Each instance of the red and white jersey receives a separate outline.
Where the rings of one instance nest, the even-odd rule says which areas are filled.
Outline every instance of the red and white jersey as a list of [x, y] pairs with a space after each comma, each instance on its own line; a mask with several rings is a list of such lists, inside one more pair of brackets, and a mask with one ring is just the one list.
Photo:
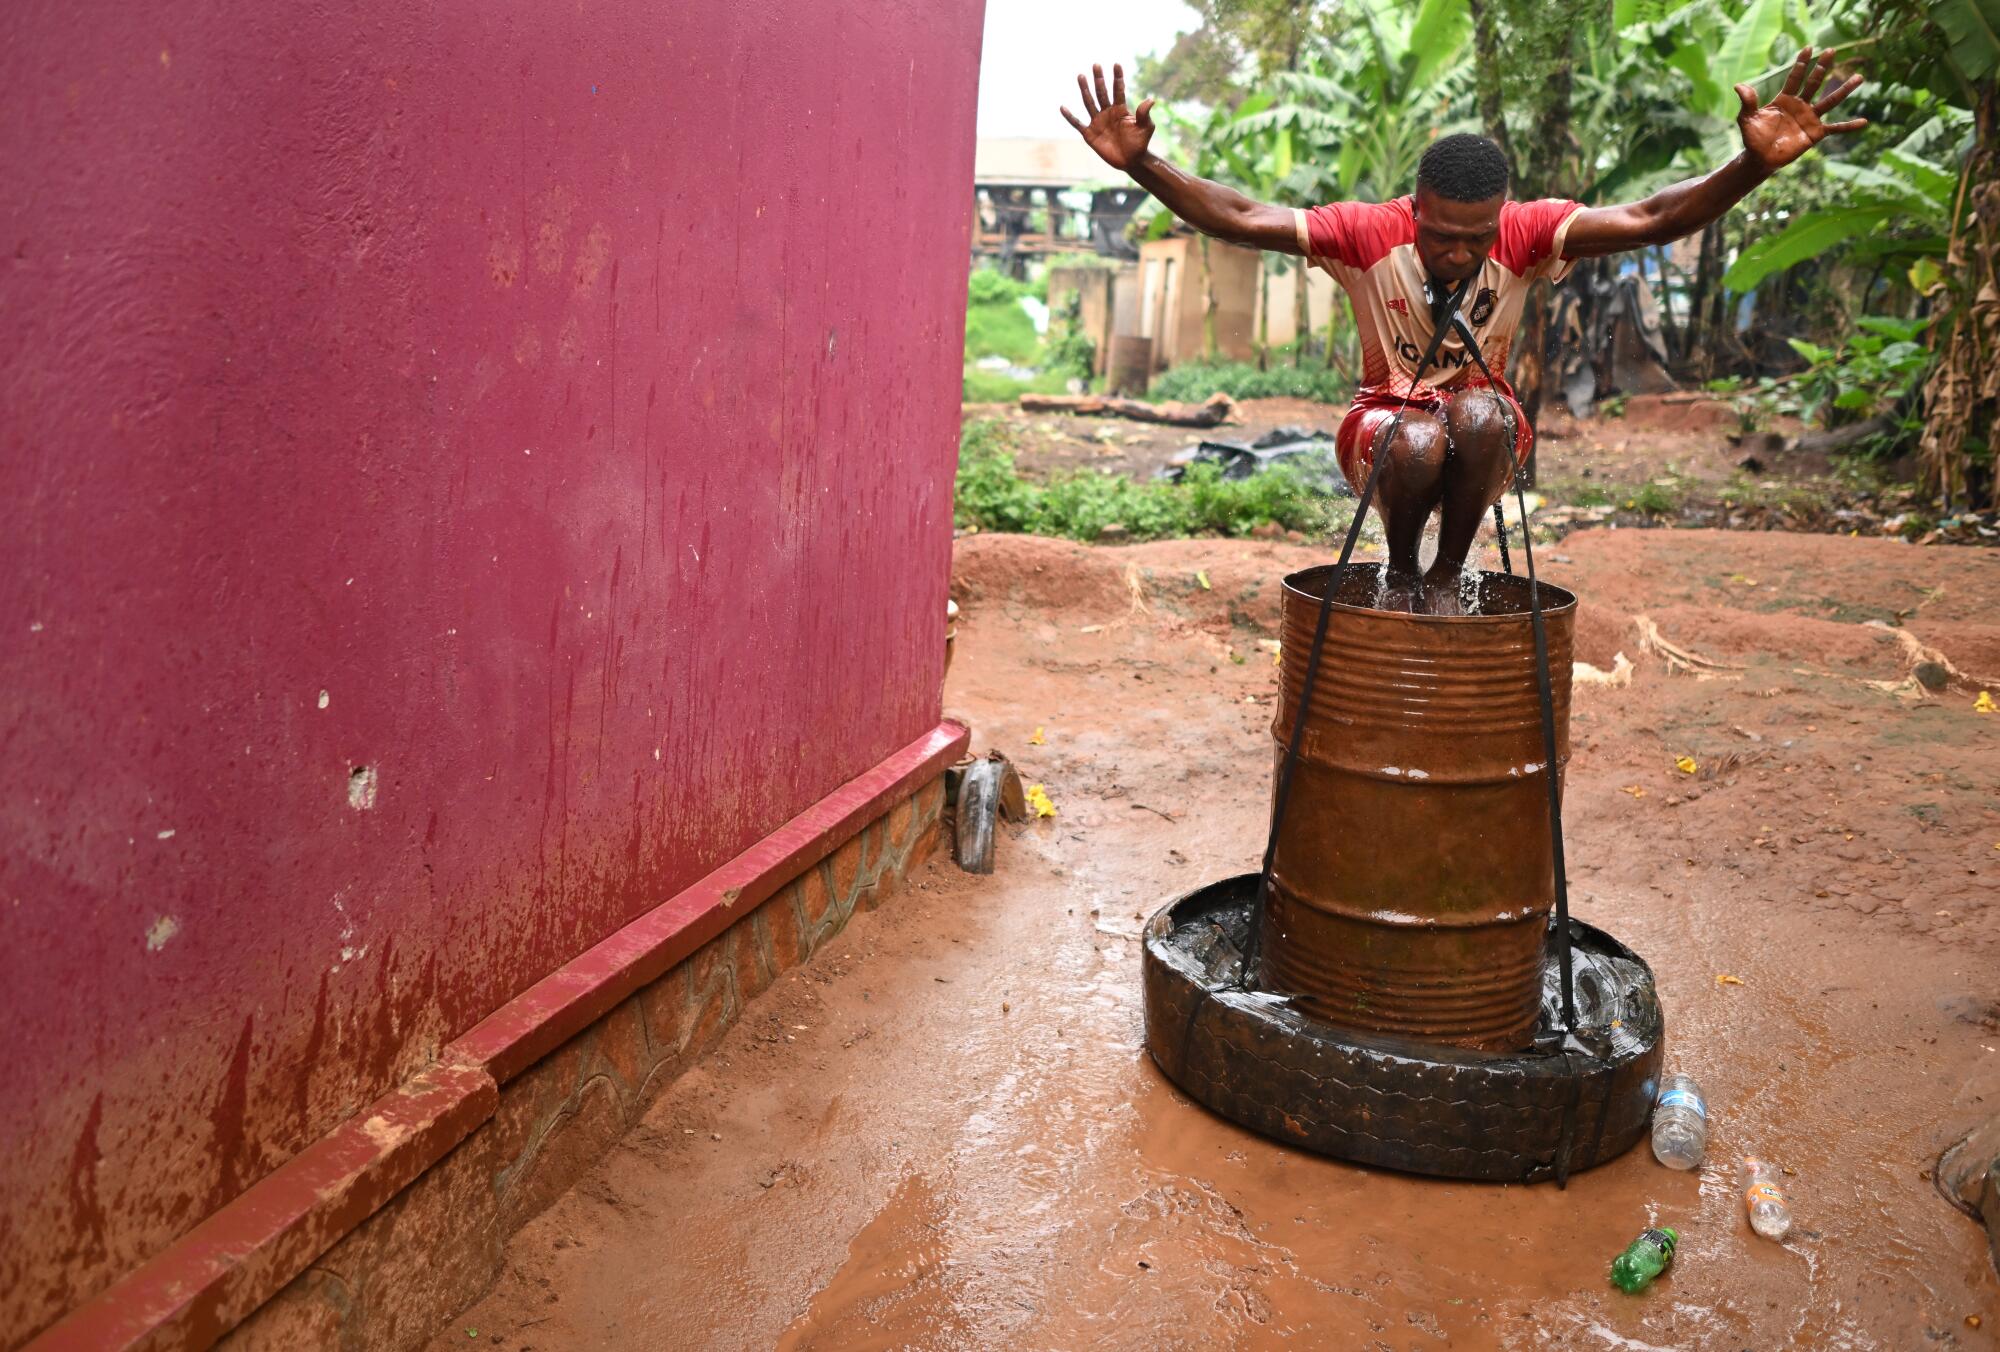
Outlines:
[[[1329, 272], [1351, 299], [1364, 357], [1363, 388], [1400, 397], [1410, 390], [1415, 372], [1433, 333], [1430, 305], [1425, 298], [1426, 272], [1417, 254], [1413, 197], [1406, 196], [1384, 204], [1345, 202], [1293, 211], [1299, 244], [1310, 263]], [[1561, 256], [1566, 232], [1582, 204], [1557, 199], [1502, 204], [1497, 240], [1461, 307], [1488, 366], [1503, 385], [1512, 338], [1532, 284], [1539, 278], [1560, 282], [1573, 264]], [[1445, 388], [1484, 383], [1457, 333], [1447, 335], [1422, 385]]]

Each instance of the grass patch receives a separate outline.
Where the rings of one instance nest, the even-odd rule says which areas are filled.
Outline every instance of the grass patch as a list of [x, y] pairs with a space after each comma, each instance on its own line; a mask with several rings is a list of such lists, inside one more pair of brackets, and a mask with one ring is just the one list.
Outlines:
[[1041, 341], [1028, 314], [1013, 302], [998, 306], [968, 306], [966, 322], [966, 356], [969, 361], [989, 356], [1001, 356], [1018, 365], [1032, 366], [1038, 363], [1041, 353]]
[[1043, 346], [1030, 317], [1018, 302], [1022, 296], [1031, 294], [1029, 288], [993, 269], [977, 269], [969, 275], [965, 357], [968, 362], [987, 356], [1001, 356], [1018, 365], [1030, 366], [1038, 364]]
[[1758, 508], [1777, 511], [1797, 520], [1814, 520], [1828, 511], [1833, 504], [1825, 488], [1817, 483], [1756, 478], [1739, 474], [1732, 475], [1721, 488], [1719, 499], [1725, 509]]
[[1242, 536], [1265, 524], [1321, 534], [1343, 527], [1353, 504], [1319, 495], [1288, 472], [1276, 471], [1241, 480], [1223, 480], [1216, 465], [1194, 465], [1180, 484], [1140, 480], [1080, 470], [1037, 485], [1018, 474], [1004, 423], [980, 420], [963, 429], [953, 518], [960, 529], [1029, 533], [1094, 542], [1107, 526], [1120, 525], [1131, 539], [1176, 538], [1203, 535]]
[[1219, 391], [1237, 399], [1289, 397], [1339, 404], [1352, 399], [1353, 386], [1338, 373], [1319, 365], [1295, 366], [1277, 365], [1261, 371], [1252, 363], [1194, 363], [1179, 364], [1154, 378], [1146, 398], [1158, 400], [1200, 401]]
[[1068, 375], [1061, 372], [1043, 372], [1028, 380], [1018, 380], [1002, 373], [981, 371], [968, 366], [963, 374], [962, 401], [969, 403], [1012, 403], [1023, 393], [1038, 393], [1059, 394], [1067, 392]]
[[1606, 507], [1614, 505], [1615, 500], [1612, 492], [1599, 483], [1551, 483], [1545, 490], [1551, 500], [1566, 505], [1581, 507]]
[[1668, 515], [1678, 510], [1687, 496], [1685, 490], [1677, 485], [1670, 487], [1651, 480], [1631, 490], [1619, 504], [1628, 510], [1635, 510], [1650, 516]]

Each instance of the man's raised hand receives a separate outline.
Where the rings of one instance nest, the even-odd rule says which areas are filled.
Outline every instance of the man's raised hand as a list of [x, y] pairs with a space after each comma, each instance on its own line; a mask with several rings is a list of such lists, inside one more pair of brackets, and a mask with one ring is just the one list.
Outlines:
[[1122, 66], [1114, 63], [1112, 87], [1107, 91], [1102, 66], [1093, 66], [1094, 96], [1091, 82], [1079, 73], [1078, 82], [1088, 123], [1081, 120], [1066, 107], [1060, 108], [1064, 118], [1081, 133], [1088, 145], [1115, 170], [1126, 171], [1146, 152], [1154, 127], [1150, 114], [1154, 100], [1148, 98], [1135, 109], [1127, 109]]
[[1801, 51], [1779, 93], [1761, 107], [1754, 89], [1745, 83], [1734, 86], [1742, 104], [1738, 122], [1746, 149], [1769, 173], [1795, 161], [1828, 135], [1857, 132], [1868, 124], [1863, 117], [1829, 124], [1821, 120], [1864, 82], [1858, 73], [1822, 94], [1822, 87], [1834, 63], [1834, 52], [1829, 48], [1814, 63], [1812, 47]]

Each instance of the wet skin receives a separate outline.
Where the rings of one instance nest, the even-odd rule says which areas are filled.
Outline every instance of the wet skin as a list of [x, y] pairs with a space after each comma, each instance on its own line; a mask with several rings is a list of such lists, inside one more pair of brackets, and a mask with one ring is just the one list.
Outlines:
[[[1454, 614], [1458, 604], [1454, 583], [1483, 515], [1505, 486], [1512, 468], [1511, 437], [1492, 399], [1469, 391], [1453, 399], [1441, 417], [1410, 412], [1387, 448], [1378, 498], [1390, 543], [1391, 603]], [[1721, 217], [1751, 190], [1831, 135], [1853, 134], [1867, 126], [1867, 119], [1824, 120], [1863, 83], [1859, 73], [1830, 83], [1836, 52], [1801, 49], [1780, 91], [1765, 101], [1751, 84], [1737, 84], [1742, 152], [1709, 173], [1662, 188], [1639, 202], [1582, 207], [1570, 219], [1563, 251], [1567, 260], [1602, 256], [1690, 237]], [[1122, 67], [1115, 65], [1108, 85], [1101, 65], [1077, 79], [1084, 114], [1061, 113], [1110, 168], [1127, 173], [1178, 218], [1209, 236], [1244, 246], [1297, 255], [1304, 249], [1291, 208], [1255, 201], [1230, 187], [1182, 171], [1150, 151], [1152, 98], [1128, 108]], [[1495, 241], [1504, 194], [1479, 202], [1452, 202], [1419, 185], [1415, 194], [1418, 254], [1433, 279], [1451, 286], [1477, 275]], [[1426, 576], [1417, 572], [1416, 543], [1432, 510], [1441, 511], [1438, 557]]]
[[[1394, 428], [1381, 431], [1371, 454], [1384, 459], [1375, 502], [1383, 518], [1390, 560], [1382, 604], [1388, 608], [1446, 615], [1460, 613], [1458, 582], [1473, 540], [1493, 503], [1504, 490], [1515, 465], [1513, 414], [1505, 402], [1482, 388], [1453, 394], [1440, 415], [1411, 408]], [[1496, 242], [1504, 193], [1478, 202], [1454, 202], [1420, 186], [1415, 195], [1416, 251], [1436, 285], [1448, 289], [1478, 275]], [[1429, 570], [1419, 574], [1418, 544], [1432, 512], [1440, 512], [1437, 553]]]
[[[1493, 502], [1505, 489], [1515, 466], [1513, 415], [1504, 401], [1482, 388], [1454, 394], [1440, 416], [1420, 410], [1407, 411], [1392, 435], [1384, 428], [1373, 454], [1382, 460], [1375, 503], [1383, 518], [1389, 563], [1382, 604], [1385, 608], [1445, 615], [1460, 614], [1458, 582], [1472, 543]], [[1436, 555], [1429, 569], [1419, 573], [1418, 548], [1425, 525], [1434, 511], [1441, 512]]]

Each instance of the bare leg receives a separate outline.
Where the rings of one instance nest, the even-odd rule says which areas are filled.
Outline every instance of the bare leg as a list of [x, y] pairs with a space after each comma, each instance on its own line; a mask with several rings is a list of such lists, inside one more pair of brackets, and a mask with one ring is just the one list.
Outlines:
[[1442, 510], [1436, 556], [1424, 579], [1425, 597], [1430, 614], [1459, 614], [1458, 582], [1475, 536], [1515, 470], [1515, 429], [1511, 406], [1503, 399], [1481, 388], [1455, 394], [1445, 410], [1445, 424], [1450, 448], [1440, 491]]
[[1377, 505], [1383, 519], [1388, 551], [1388, 575], [1382, 604], [1386, 609], [1415, 610], [1423, 599], [1417, 556], [1423, 528], [1441, 498], [1447, 455], [1446, 426], [1429, 412], [1409, 411], [1390, 438], [1385, 428], [1374, 455], [1384, 458], [1377, 485]]

